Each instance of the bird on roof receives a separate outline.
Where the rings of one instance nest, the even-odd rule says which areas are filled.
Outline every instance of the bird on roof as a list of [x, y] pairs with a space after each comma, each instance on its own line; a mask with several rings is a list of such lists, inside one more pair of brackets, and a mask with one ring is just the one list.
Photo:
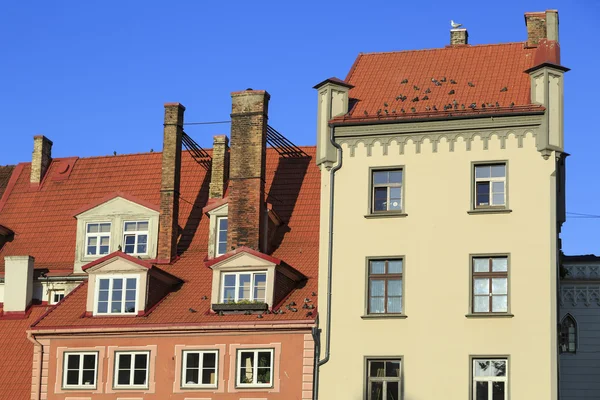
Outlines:
[[431, 91], [430, 87], [429, 89], [428, 87], [425, 91], [426, 94], [430, 93]]
[[456, 29], [462, 26], [463, 25], [459, 23], [455, 23], [452, 19], [450, 22], [451, 23], [451, 27], [454, 29]]
[[368, 111], [365, 110], [364, 113], [365, 116], [368, 116]]
[[455, 90], [453, 89], [451, 90], [450, 90], [448, 94], [450, 95], [455, 94]]
[[386, 102], [384, 102], [384, 106], [387, 107], [388, 107], [388, 103]]
[[408, 83], [408, 79], [403, 79], [401, 82], [401, 84], [405, 84]]
[[502, 92], [506, 92], [508, 89], [506, 86], [504, 87], [499, 91]]
[[413, 86], [414, 90], [419, 91], [420, 89], [418, 86], [414, 85]]
[[471, 87], [475, 87], [475, 86], [472, 82], [468, 82], [468, 86]]
[[416, 112], [416, 108], [414, 107], [412, 107], [411, 110], [414, 114]]

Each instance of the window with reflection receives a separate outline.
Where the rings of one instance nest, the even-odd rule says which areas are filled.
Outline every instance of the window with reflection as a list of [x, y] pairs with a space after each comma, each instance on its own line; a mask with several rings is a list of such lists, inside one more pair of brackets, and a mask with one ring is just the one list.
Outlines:
[[401, 399], [401, 359], [369, 359], [367, 362], [367, 400], [396, 400]]
[[183, 362], [182, 387], [217, 387], [218, 357], [218, 351], [214, 350], [215, 351], [183, 351]]
[[473, 359], [473, 369], [472, 373], [473, 379], [473, 400], [508, 400], [508, 376], [507, 371], [508, 363], [508, 359]]
[[563, 319], [561, 323], [560, 346], [561, 353], [575, 353], [577, 348], [577, 325], [575, 320], [573, 316], [568, 313]]
[[474, 187], [474, 202], [475, 208], [497, 207], [500, 208], [505, 207], [506, 203], [506, 163], [499, 163], [497, 164], [488, 164], [476, 165], [474, 173], [475, 178]]
[[109, 253], [110, 248], [111, 226], [111, 222], [107, 222], [103, 223], [88, 223], [86, 226], [86, 256], [92, 256], [105, 255]]
[[137, 312], [137, 277], [98, 277], [96, 283], [97, 298], [96, 305], [96, 314], [133, 314]]
[[224, 303], [234, 303], [242, 301], [259, 302], [266, 302], [266, 272], [236, 272], [234, 273], [223, 273], [222, 280], [221, 301]]
[[378, 170], [372, 171], [372, 208], [371, 212], [375, 213], [379, 212], [394, 211], [402, 212], [402, 191], [403, 169], [394, 169], [392, 170]]
[[508, 257], [504, 256], [499, 257], [473, 257], [472, 262], [472, 313], [508, 313]]
[[227, 244], [228, 222], [228, 217], [217, 217], [217, 222], [216, 247], [215, 255], [218, 256], [225, 254], [227, 251]]
[[144, 255], [148, 253], [148, 221], [133, 221], [133, 222], [124, 222], [124, 252], [128, 254], [137, 255]]
[[261, 349], [257, 350], [238, 350], [237, 355], [237, 376], [236, 385], [239, 387], [268, 387], [272, 386], [273, 378], [273, 349]]
[[402, 285], [403, 273], [403, 259], [390, 259], [388, 260], [369, 260], [368, 311], [369, 314], [402, 314], [402, 303], [403, 289]]

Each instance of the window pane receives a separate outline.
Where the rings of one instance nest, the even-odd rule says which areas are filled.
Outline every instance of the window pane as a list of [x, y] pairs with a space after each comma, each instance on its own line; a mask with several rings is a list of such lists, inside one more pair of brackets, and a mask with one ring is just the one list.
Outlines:
[[489, 205], [489, 182], [478, 182], [476, 186], [476, 204], [479, 205]]
[[387, 295], [390, 296], [401, 296], [402, 294], [402, 280], [397, 280], [393, 279], [395, 280], [388, 280], [387, 283]]
[[492, 182], [492, 192], [494, 193], [498, 193], [503, 194], [504, 192], [504, 181], [500, 181], [502, 182]]
[[386, 295], [385, 294], [385, 280], [379, 280], [371, 279], [370, 284], [370, 292], [371, 296], [377, 297]]
[[80, 355], [76, 354], [70, 354], [69, 356], [68, 354], [67, 365], [67, 369], [79, 369], [80, 357]]
[[112, 300], [115, 301], [121, 301], [122, 299], [122, 290], [120, 289], [114, 289], [113, 287], [112, 296]]
[[474, 268], [474, 272], [489, 272], [489, 259], [487, 258], [474, 258], [473, 260]]
[[124, 312], [129, 313], [135, 312], [135, 302], [133, 301], [128, 301], [125, 303], [125, 307]]
[[388, 175], [387, 171], [374, 171], [373, 174], [373, 183], [377, 185], [378, 184], [384, 184], [388, 183]]
[[121, 278], [117, 279], [113, 279], [113, 290], [118, 289], [122, 289], [123, 285], [123, 279], [119, 279]]
[[384, 377], [385, 375], [385, 361], [371, 361], [370, 364], [370, 369], [369, 376], [372, 377]]
[[104, 301], [104, 302], [108, 301], [109, 294], [108, 290], [100, 290], [99, 293], [99, 301]]
[[507, 306], [507, 296], [501, 295], [503, 296], [493, 296], [492, 299], [492, 311], [495, 312], [506, 312], [508, 311]]
[[136, 291], [134, 290], [127, 290], [126, 293], [126, 300], [133, 301], [135, 301], [136, 295]]
[[131, 367], [131, 360], [132, 356], [129, 354], [121, 354], [119, 357], [119, 369], [130, 369]]
[[114, 300], [112, 303], [111, 301], [111, 313], [120, 313], [121, 311], [121, 302], [119, 301], [115, 302]]
[[374, 191], [374, 210], [377, 211], [383, 211], [387, 210], [387, 188], [383, 187], [384, 188], [375, 188]]
[[383, 313], [385, 312], [384, 305], [384, 300], [386, 300], [382, 297], [371, 297], [370, 300], [370, 310], [369, 308], [370, 313]]
[[495, 294], [507, 294], [507, 278], [493, 278], [492, 281], [492, 293]]
[[219, 243], [218, 248], [218, 254], [222, 254], [226, 253], [227, 244], [226, 241], [222, 241], [224, 242]]
[[223, 295], [223, 299], [224, 303], [234, 302], [235, 300], [235, 287], [225, 287], [224, 290]]
[[88, 224], [87, 227], [87, 232], [90, 233], [97, 233], [98, 231], [98, 224]]
[[135, 278], [127, 278], [126, 281], [126, 288], [129, 289], [136, 289], [136, 283], [137, 279]]
[[134, 380], [133, 384], [136, 385], [145, 385], [146, 383], [146, 371], [145, 369], [143, 370], [135, 370], [134, 373]]
[[147, 365], [147, 355], [143, 354], [137, 354], [135, 357], [135, 363], [134, 368], [139, 369], [145, 369]]
[[476, 395], [475, 400], [490, 400], [488, 397], [488, 382], [476, 382]]
[[138, 231], [148, 231], [148, 222], [146, 221], [140, 221], [142, 222], [138, 222]]
[[224, 285], [227, 286], [235, 286], [236, 280], [236, 276], [234, 275], [225, 275], [224, 278]]
[[118, 375], [118, 384], [121, 385], [129, 385], [130, 383], [130, 371], [128, 370], [119, 370]]
[[489, 279], [485, 278], [486, 279], [474, 279], [474, 294], [477, 295], [485, 294], [489, 294]]
[[508, 263], [508, 259], [504, 257], [502, 258], [493, 258], [492, 261], [492, 271], [495, 272], [505, 272], [509, 269], [507, 269]]
[[202, 372], [202, 384], [215, 384], [216, 380], [215, 372], [214, 369], [204, 369]]
[[474, 312], [489, 312], [489, 296], [485, 295], [487, 296], [475, 296], [474, 301]]
[[100, 227], [99, 232], [105, 233], [110, 232], [110, 223], [102, 223], [104, 224], [100, 224]]
[[402, 181], [402, 172], [401, 170], [398, 170], [394, 171], [390, 171], [389, 174], [389, 183], [400, 184]]
[[385, 272], [385, 261], [372, 261], [370, 262], [371, 266], [371, 274], [384, 274]]
[[125, 238], [125, 248], [127, 248], [129, 246], [133, 246], [135, 243], [135, 235], [125, 235], [124, 240]]
[[399, 398], [399, 382], [387, 382], [386, 392], [386, 400], [398, 400]]
[[98, 305], [98, 313], [107, 313], [108, 311], [108, 302], [99, 302]]
[[257, 383], [265, 384], [269, 384], [271, 379], [270, 380], [271, 371], [270, 367], [263, 368], [259, 367], [257, 370]]
[[253, 362], [254, 354], [251, 352], [240, 352], [240, 361], [239, 365], [240, 371], [240, 383], [253, 383]]
[[99, 239], [95, 236], [91, 236], [93, 237], [88, 237], [88, 246], [94, 246], [94, 248], [97, 244], [97, 240]]
[[138, 246], [141, 245], [146, 245], [147, 243], [147, 235], [145, 234], [142, 234], [138, 235]]
[[493, 382], [492, 385], [493, 394], [492, 395], [492, 400], [505, 400], [505, 383], [503, 382]]
[[251, 274], [240, 274], [239, 277], [239, 289], [238, 296], [240, 300], [244, 299], [249, 300], [250, 298], [250, 290]]
[[82, 384], [85, 385], [94, 385], [95, 383], [95, 370], [87, 370], [82, 372]]
[[495, 361], [491, 361], [491, 366], [493, 367], [492, 374], [494, 376], [506, 376], [506, 361], [500, 360], [493, 360]]
[[371, 395], [370, 400], [386, 400], [384, 399], [383, 398], [383, 382], [371, 382]]
[[258, 352], [258, 367], [270, 367], [271, 363], [271, 352]]
[[478, 377], [485, 376], [491, 376], [490, 360], [474, 360], [474, 364], [475, 370], [474, 375]]
[[198, 384], [199, 382], [199, 370], [197, 369], [186, 369], [185, 383], [188, 384]]
[[475, 177], [478, 178], [489, 178], [491, 175], [491, 169], [489, 165], [487, 166], [476, 166], [475, 169]]
[[389, 377], [400, 377], [400, 362], [394, 361], [387, 361], [386, 364], [386, 376]]
[[402, 298], [400, 297], [388, 297], [387, 300], [387, 312], [390, 313], [401, 313], [402, 311]]
[[125, 225], [124, 230], [127, 231], [136, 231], [136, 223], [134, 222], [126, 222]]
[[505, 166], [506, 165], [502, 164], [491, 165], [491, 177], [505, 177], [506, 173], [505, 172]]
[[215, 368], [216, 366], [216, 353], [205, 353], [203, 356], [203, 367], [206, 368]]
[[492, 205], [503, 205], [505, 204], [504, 199], [504, 193], [494, 193], [492, 196]]
[[77, 370], [73, 370], [75, 371], [68, 371], [66, 380], [67, 378], [66, 384], [69, 385], [79, 385], [79, 371]]
[[124, 250], [125, 253], [129, 254], [133, 254], [135, 246], [133, 245], [125, 245]]
[[88, 354], [83, 356], [83, 369], [95, 369], [95, 355]]
[[186, 364], [187, 368], [199, 368], [200, 363], [199, 365], [200, 355], [197, 353], [187, 353], [186, 356]]
[[388, 263], [388, 271], [387, 271], [389, 274], [402, 273], [402, 265], [403, 261], [401, 260], [389, 260]]

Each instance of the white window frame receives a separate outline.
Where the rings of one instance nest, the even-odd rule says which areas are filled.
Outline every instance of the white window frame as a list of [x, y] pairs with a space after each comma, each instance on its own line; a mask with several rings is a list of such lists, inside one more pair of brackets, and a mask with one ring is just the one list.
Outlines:
[[[274, 371], [274, 359], [275, 353], [273, 348], [260, 348], [256, 349], [237, 349], [236, 358], [236, 387], [243, 388], [273, 387]], [[270, 360], [270, 383], [255, 383], [258, 377], [258, 352], [269, 352], [271, 355]], [[253, 378], [253, 383], [241, 383], [241, 352], [249, 353], [253, 353], [253, 366], [252, 370]]]
[[[491, 162], [487, 163], [485, 162], [474, 164], [473, 176], [474, 180], [473, 195], [473, 208], [507, 208], [507, 171], [508, 167], [506, 162]], [[496, 166], [500, 165], [504, 166], [504, 177], [495, 177], [477, 178], [477, 167], [489, 167]], [[477, 184], [480, 182], [489, 182], [489, 203], [486, 205], [479, 205], [477, 199]], [[504, 187], [503, 194], [503, 204], [493, 204], [493, 182], [502, 182]]]
[[[136, 388], [147, 389], [149, 386], [149, 382], [150, 360], [151, 360], [149, 351], [115, 351], [115, 363], [113, 379], [113, 387], [117, 389], [130, 388]], [[133, 384], [134, 379], [135, 365], [135, 355], [145, 355], [147, 359], [146, 362], [146, 376], [145, 380], [147, 382], [143, 385], [137, 384]], [[120, 384], [118, 383], [118, 379], [120, 368], [119, 369], [120, 357], [123, 355], [131, 355], [132, 359], [131, 358], [130, 380], [129, 379], [130, 384], [126, 385]]]
[[[95, 282], [94, 305], [94, 315], [137, 315], [138, 311], [138, 304], [140, 293], [140, 275], [124, 274], [122, 275], [97, 275]], [[122, 312], [111, 312], [110, 309], [114, 279], [123, 279], [123, 295], [121, 301], [122, 306], [121, 308]], [[132, 312], [125, 312], [126, 294], [126, 279], [136, 279], [136, 283], [135, 310]], [[103, 279], [109, 279], [108, 300], [108, 310], [106, 313], [98, 311], [99, 302], [100, 282]]]
[[[370, 170], [371, 176], [370, 175], [371, 187], [371, 207], [370, 214], [385, 213], [403, 213], [404, 189], [403, 190], [405, 174], [404, 167], [400, 167], [378, 168], [374, 168]], [[395, 183], [375, 184], [375, 174], [383, 172], [389, 173], [392, 172], [401, 172], [401, 179], [400, 183]], [[375, 210], [375, 196], [376, 188], [386, 188], [386, 210]], [[399, 201], [400, 205], [400, 209], [390, 209], [391, 197], [391, 188], [400, 188], [400, 197]]]
[[[509, 381], [508, 377], [509, 375], [509, 361], [508, 357], [472, 357], [472, 370], [471, 374], [472, 378], [472, 384], [471, 395], [473, 400], [476, 399], [476, 382], [488, 382], [488, 398], [492, 399], [493, 382], [504, 382], [504, 400], [509, 400]], [[505, 376], [476, 376], [476, 370], [475, 363], [479, 361], [501, 361], [505, 362], [506, 367]]]
[[[182, 361], [181, 384], [181, 388], [218, 388], [219, 358], [219, 350], [182, 350]], [[204, 370], [203, 363], [203, 358], [204, 354], [210, 353], [215, 355], [215, 384], [206, 384], [200, 383], [197, 384], [187, 383], [187, 355], [191, 353], [199, 354], [199, 382], [201, 382], [202, 378], [202, 371]]]
[[[48, 302], [50, 305], [54, 305], [59, 303], [66, 295], [66, 291], [63, 289], [53, 289], [49, 291], [49, 295]], [[62, 297], [60, 300], [56, 301], [54, 297], [56, 295], [61, 295], [62, 293]]]
[[[134, 253], [126, 253], [134, 256], [141, 255], [148, 255], [149, 246], [150, 238], [150, 220], [128, 220], [123, 222], [123, 243], [122, 248], [125, 253], [126, 242], [126, 236], [134, 236]], [[125, 228], [126, 224], [131, 223], [135, 223], [137, 228], [139, 223], [143, 223], [144, 221], [148, 227], [146, 231], [142, 231], [138, 230], [134, 231], [126, 231]], [[137, 253], [138, 247], [138, 239], [139, 235], [146, 235], [146, 252], [142, 253]]]
[[[63, 374], [62, 389], [83, 389], [92, 390], [97, 388], [98, 362], [98, 352], [82, 352], [71, 351], [63, 353]], [[87, 355], [93, 355], [95, 359], [94, 376], [94, 385], [86, 385], [82, 383], [83, 377], [83, 358]], [[67, 383], [68, 364], [68, 358], [72, 355], [78, 355], [80, 356], [78, 384], [73, 385]]]
[[263, 270], [264, 271], [254, 271], [222, 272], [221, 275], [221, 280], [220, 295], [221, 303], [225, 303], [225, 277], [229, 275], [236, 275], [235, 291], [235, 295], [234, 302], [240, 302], [239, 292], [240, 284], [239, 286], [240, 275], [251, 275], [250, 284], [250, 291], [251, 299], [242, 299], [240, 300], [257, 301], [254, 297], [254, 279], [255, 275], [260, 274], [265, 275], [265, 298], [261, 300], [266, 303], [267, 301], [267, 290], [268, 272]]
[[[222, 219], [228, 220], [228, 216], [217, 216], [216, 219], [216, 225], [215, 246], [215, 257], [217, 257], [227, 253], [227, 249], [225, 249], [225, 252], [221, 253], [219, 250], [219, 246], [221, 242], [219, 240], [220, 235], [221, 231], [220, 227], [220, 223]], [[226, 244], [227, 242], [227, 238], [225, 242]]]
[[[111, 253], [111, 243], [112, 239], [111, 235], [112, 227], [112, 221], [100, 221], [98, 222], [87, 222], [85, 225], [84, 253], [84, 258], [102, 257], [103, 256]], [[101, 225], [104, 224], [108, 224], [110, 228], [109, 232], [105, 232], [89, 233], [87, 228], [91, 225]], [[109, 241], [108, 246], [108, 252], [105, 254], [100, 254], [100, 238], [108, 236]], [[88, 254], [88, 240], [92, 237], [97, 237], [96, 248], [96, 254]]]

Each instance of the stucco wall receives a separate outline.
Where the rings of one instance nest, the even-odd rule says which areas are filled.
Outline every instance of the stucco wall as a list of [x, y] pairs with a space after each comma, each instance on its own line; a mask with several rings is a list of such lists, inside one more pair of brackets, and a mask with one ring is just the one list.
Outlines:
[[[556, 399], [556, 253], [554, 157], [544, 158], [536, 148], [536, 128], [478, 130], [439, 132], [446, 135], [414, 135], [400, 146], [392, 139], [384, 150], [381, 142], [388, 143], [389, 135], [382, 140], [372, 139], [377, 134], [367, 128], [370, 137], [340, 137], [343, 149], [343, 168], [336, 174], [334, 232], [331, 360], [321, 368], [320, 398], [360, 400], [365, 394], [365, 356], [402, 356], [404, 400], [434, 399], [463, 400], [470, 398], [471, 378], [470, 356], [509, 356], [509, 392], [512, 399]], [[468, 318], [470, 300], [470, 254], [509, 254], [509, 310], [515, 317]], [[366, 257], [404, 256], [404, 319], [363, 319], [366, 303]], [[471, 207], [472, 162], [507, 160], [509, 214], [468, 214]], [[369, 167], [404, 166], [404, 217], [386, 218], [364, 218], [369, 211]], [[321, 234], [320, 294], [326, 294], [326, 234]], [[324, 301], [320, 300], [320, 321], [324, 329]], [[327, 195], [323, 194], [322, 210], [324, 215], [329, 206]], [[322, 189], [327, 188], [328, 174], [324, 172]]]

